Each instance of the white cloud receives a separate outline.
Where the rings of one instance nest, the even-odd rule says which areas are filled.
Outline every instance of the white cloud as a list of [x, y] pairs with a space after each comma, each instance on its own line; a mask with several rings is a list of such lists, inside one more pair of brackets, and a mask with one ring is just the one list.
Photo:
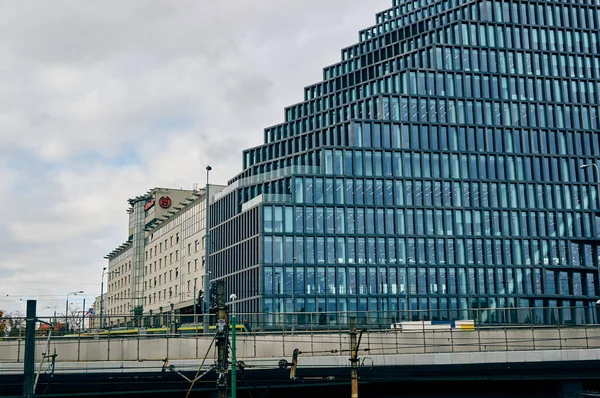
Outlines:
[[392, 0], [361, 1], [357, 0], [258, 0], [251, 2], [240, 0], [213, 2], [207, 0], [74, 2], [57, 0], [52, 2], [19, 2], [0, 0], [0, 205], [6, 217], [0, 228], [0, 308], [24, 311], [24, 298], [37, 298], [41, 309], [64, 302], [66, 292], [84, 289], [89, 300], [99, 293], [104, 256], [127, 238], [127, 199], [156, 186], [191, 188], [194, 183], [205, 185], [205, 164], [212, 165], [211, 182], [223, 183], [241, 171], [243, 149], [262, 143], [263, 128], [282, 122], [284, 107], [302, 100], [304, 86], [321, 80], [323, 67], [339, 61], [341, 49], [356, 42], [358, 30], [374, 25], [375, 13], [391, 6]]

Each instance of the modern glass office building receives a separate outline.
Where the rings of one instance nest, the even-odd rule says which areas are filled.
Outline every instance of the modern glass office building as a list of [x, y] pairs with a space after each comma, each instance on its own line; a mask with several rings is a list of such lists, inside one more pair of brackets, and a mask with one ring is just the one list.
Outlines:
[[[376, 15], [377, 25], [359, 32], [359, 43], [342, 50], [342, 61], [324, 69], [323, 80], [304, 89], [304, 101], [285, 108], [285, 122], [264, 130], [264, 144], [243, 152], [243, 169], [215, 199], [211, 211], [211, 279], [225, 279], [227, 294], [236, 293], [241, 312], [341, 312], [338, 316], [319, 317], [319, 322], [345, 322], [344, 312], [367, 314], [389, 313], [393, 319], [470, 319], [477, 307], [491, 310], [477, 313], [480, 321], [543, 322], [588, 322], [597, 320], [596, 301], [599, 297], [600, 190], [600, 136], [598, 128], [600, 93], [600, 0], [528, 1], [395, 0], [392, 7]], [[543, 307], [573, 307], [579, 310], [546, 311]]]

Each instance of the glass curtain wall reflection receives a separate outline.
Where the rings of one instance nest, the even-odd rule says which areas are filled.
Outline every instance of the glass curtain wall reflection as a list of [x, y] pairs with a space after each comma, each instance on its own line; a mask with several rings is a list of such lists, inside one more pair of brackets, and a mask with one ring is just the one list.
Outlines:
[[[359, 32], [360, 42], [342, 50], [342, 61], [324, 69], [323, 80], [304, 89], [304, 102], [285, 108], [285, 122], [264, 130], [265, 144], [244, 151], [244, 171], [230, 181], [230, 188], [211, 207], [215, 242], [213, 279], [225, 279], [231, 287], [250, 269], [258, 270], [249, 292], [235, 291], [247, 311], [317, 313], [314, 317], [291, 318], [293, 323], [335, 324], [346, 322], [347, 316], [330, 312], [359, 314], [362, 322], [383, 325], [402, 319], [441, 320], [478, 318], [478, 322], [596, 323], [596, 301], [599, 297], [600, 217], [598, 192], [592, 168], [580, 169], [581, 165], [600, 162], [598, 119], [600, 96], [600, 4], [596, 0], [539, 2], [395, 0], [391, 8], [376, 14], [376, 25]], [[250, 243], [253, 261], [240, 261], [236, 249], [242, 242]], [[542, 309], [552, 307], [568, 307], [557, 312]]]

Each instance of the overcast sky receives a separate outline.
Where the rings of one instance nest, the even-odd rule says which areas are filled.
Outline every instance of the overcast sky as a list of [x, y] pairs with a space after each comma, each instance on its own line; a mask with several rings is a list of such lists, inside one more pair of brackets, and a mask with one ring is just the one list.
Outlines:
[[393, 0], [280, 0], [68, 1], [22, 1], [0, 0], [0, 175], [1, 185], [0, 206], [6, 219], [0, 225], [0, 309], [25, 313], [25, 300], [38, 299], [38, 314], [63, 313], [67, 292], [85, 290], [85, 294], [69, 301], [81, 304], [84, 296], [88, 305], [100, 292], [102, 268], [108, 264], [103, 257], [127, 239], [127, 200], [157, 186], [189, 189], [205, 184], [205, 165], [212, 165], [211, 183], [224, 183], [241, 170], [242, 150], [262, 143], [263, 129], [283, 121], [283, 107], [302, 101], [303, 88], [322, 79], [322, 67], [339, 62], [341, 48], [357, 43], [359, 30], [375, 24], [375, 13], [391, 6]]

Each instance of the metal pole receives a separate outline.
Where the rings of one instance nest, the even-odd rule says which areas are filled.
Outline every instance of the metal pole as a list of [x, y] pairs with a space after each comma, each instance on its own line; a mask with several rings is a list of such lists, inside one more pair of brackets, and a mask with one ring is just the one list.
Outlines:
[[103, 327], [103, 288], [104, 276], [107, 268], [105, 267], [104, 266], [102, 274], [101, 289], [101, 293], [100, 312], [100, 316], [99, 329], [102, 329]]
[[349, 319], [350, 323], [350, 338], [351, 350], [350, 354], [351, 368], [351, 398], [358, 398], [358, 364], [359, 360], [357, 357], [357, 353], [358, 349], [357, 342], [356, 317], [352, 317]]
[[[597, 164], [593, 163], [594, 164], [584, 165], [584, 166], [588, 167], [589, 165], [593, 166], [596, 174], [597, 192], [597, 200], [599, 205], [598, 209], [600, 210], [600, 170]], [[584, 168], [583, 165], [582, 168]]]
[[209, 267], [210, 245], [209, 222], [210, 193], [209, 177], [209, 173], [212, 169], [209, 164], [206, 168], [206, 192], [205, 217], [206, 221], [205, 232], [205, 261], [204, 284], [204, 295], [203, 299], [204, 303], [203, 330], [206, 335], [209, 331]]
[[66, 333], [64, 334], [68, 334], [69, 330], [68, 319], [68, 305], [69, 295], [74, 294], [72, 295], [76, 295], [79, 293], [84, 293], [84, 291], [77, 291], [75, 292], [71, 292], [67, 294], [66, 306], [65, 315], [65, 325]]
[[[597, 164], [593, 163], [588, 163], [590, 164], [585, 164], [580, 166], [580, 169], [585, 169], [591, 166], [594, 168], [596, 175], [597, 192], [598, 210], [596, 210], [600, 212], [600, 170]], [[596, 287], [598, 294], [599, 297], [600, 295], [600, 262], [596, 261], [598, 262], [597, 267], [598, 280], [597, 281]], [[596, 231], [596, 235], [600, 233], [600, 231]]]
[[196, 307], [198, 302], [197, 297], [196, 283], [196, 279], [195, 277], [194, 284], [194, 290], [193, 309], [193, 319], [195, 330], [195, 334], [197, 334], [197, 328], [196, 324], [197, 322]]
[[296, 305], [295, 300], [296, 278], [295, 280], [296, 272], [296, 262], [297, 258], [295, 256], [293, 259], [292, 284], [291, 282], [292, 288], [292, 315], [291, 330], [293, 335], [294, 330], [294, 326], [296, 322]]
[[72, 293], [68, 293], [67, 295], [65, 313], [65, 334], [68, 334], [69, 330], [68, 321], [68, 301], [69, 295]]
[[[598, 203], [597, 214], [598, 215], [600, 211], [600, 171], [597, 164], [593, 164], [596, 171], [597, 177], [596, 175], [597, 187], [597, 199]], [[597, 245], [596, 247], [596, 256], [598, 276], [598, 287], [600, 293], [600, 263], [598, 259], [599, 257], [600, 259], [600, 255], [597, 254], [600, 249]], [[596, 231], [596, 236], [600, 235], [600, 231]]]
[[232, 304], [232, 316], [231, 320], [232, 336], [232, 350], [231, 373], [231, 390], [232, 388], [231, 398], [236, 398], [236, 369], [237, 365], [236, 356], [236, 326], [235, 305], [235, 301], [238, 297], [234, 294], [231, 294], [230, 297]]
[[85, 308], [85, 297], [83, 300], [82, 318], [82, 323], [80, 329], [80, 334], [85, 328], [85, 313], [86, 315]]
[[25, 347], [24, 369], [23, 390], [23, 396], [26, 398], [34, 398], [34, 389], [35, 373], [34, 369], [35, 365], [35, 334], [36, 312], [36, 300], [27, 300]]

